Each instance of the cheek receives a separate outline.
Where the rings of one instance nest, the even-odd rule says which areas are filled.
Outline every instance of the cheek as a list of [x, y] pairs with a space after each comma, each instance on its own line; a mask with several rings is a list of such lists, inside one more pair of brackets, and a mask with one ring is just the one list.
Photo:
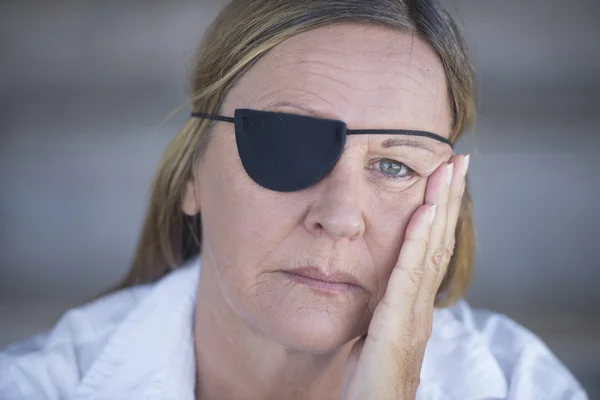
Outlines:
[[399, 193], [373, 194], [370, 200], [369, 218], [365, 238], [376, 271], [379, 289], [385, 290], [389, 276], [396, 263], [404, 238], [405, 231], [409, 221], [417, 208], [423, 204], [425, 185], [425, 181], [417, 183], [407, 190]]
[[234, 144], [225, 139], [215, 140], [214, 147], [207, 149], [201, 168], [199, 186], [201, 197], [201, 208], [203, 228], [203, 252], [209, 253], [214, 260], [218, 271], [224, 283], [236, 282], [237, 289], [252, 284], [260, 271], [262, 263], [280, 244], [290, 233], [297, 221], [295, 214], [297, 208], [288, 206], [281, 194], [269, 191], [255, 184], [245, 172], [237, 155], [237, 149]]

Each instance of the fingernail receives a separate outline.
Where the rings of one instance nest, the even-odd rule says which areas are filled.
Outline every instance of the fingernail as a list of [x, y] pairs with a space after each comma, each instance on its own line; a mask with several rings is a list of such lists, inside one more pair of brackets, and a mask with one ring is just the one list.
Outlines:
[[452, 181], [453, 173], [453, 164], [449, 164], [446, 168], [447, 172], [447, 181], [448, 185], [450, 185]]
[[469, 154], [465, 156], [464, 159], [463, 176], [466, 176], [468, 170], [470, 158], [470, 154]]
[[429, 214], [429, 224], [430, 226], [433, 222], [436, 214], [437, 205], [434, 205], [430, 207]]

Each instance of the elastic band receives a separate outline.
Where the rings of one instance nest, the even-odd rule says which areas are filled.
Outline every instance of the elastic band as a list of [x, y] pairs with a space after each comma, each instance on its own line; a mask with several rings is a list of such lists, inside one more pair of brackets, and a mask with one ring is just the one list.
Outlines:
[[[370, 130], [366, 129], [360, 129], [356, 130], [348, 129], [346, 131], [348, 135], [367, 134], [397, 134], [428, 137], [435, 140], [443, 142], [453, 148], [453, 143], [448, 139], [436, 134], [424, 131], [414, 130], [382, 129], [377, 130], [377, 129]], [[192, 112], [190, 116], [194, 117], [226, 122], [235, 123], [235, 119], [231, 117], [215, 115], [197, 112]]]
[[197, 112], [192, 112], [191, 115], [192, 117], [209, 119], [212, 120], [227, 122], [234, 123], [235, 119], [232, 117], [221, 116], [208, 114]]

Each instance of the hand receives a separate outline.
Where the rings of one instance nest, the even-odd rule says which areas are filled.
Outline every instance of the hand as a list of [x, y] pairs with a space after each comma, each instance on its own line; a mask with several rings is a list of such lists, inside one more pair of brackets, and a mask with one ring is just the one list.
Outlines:
[[426, 345], [430, 337], [435, 297], [445, 274], [455, 244], [455, 231], [461, 204], [468, 158], [456, 154], [448, 162], [441, 165], [428, 179], [425, 197], [425, 204], [417, 209], [409, 221], [398, 259], [390, 277], [385, 293], [375, 310], [366, 336], [355, 343], [347, 359], [344, 369], [339, 399], [349, 400], [380, 399], [414, 399], [419, 384], [421, 366]]

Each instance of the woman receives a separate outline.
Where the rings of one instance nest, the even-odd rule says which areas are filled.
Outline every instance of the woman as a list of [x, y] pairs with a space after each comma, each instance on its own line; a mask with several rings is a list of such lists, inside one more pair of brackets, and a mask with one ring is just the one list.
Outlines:
[[67, 313], [50, 333], [7, 349], [0, 357], [0, 397], [11, 399], [502, 399], [585, 399], [584, 390], [539, 339], [503, 316], [471, 310], [462, 299], [473, 267], [473, 226], [466, 179], [469, 157], [453, 153], [452, 146], [474, 117], [473, 73], [462, 41], [451, 18], [435, 1], [234, 0], [217, 18], [205, 38], [193, 76], [193, 116], [168, 149], [158, 171], [147, 216], [132, 268], [119, 291]]

